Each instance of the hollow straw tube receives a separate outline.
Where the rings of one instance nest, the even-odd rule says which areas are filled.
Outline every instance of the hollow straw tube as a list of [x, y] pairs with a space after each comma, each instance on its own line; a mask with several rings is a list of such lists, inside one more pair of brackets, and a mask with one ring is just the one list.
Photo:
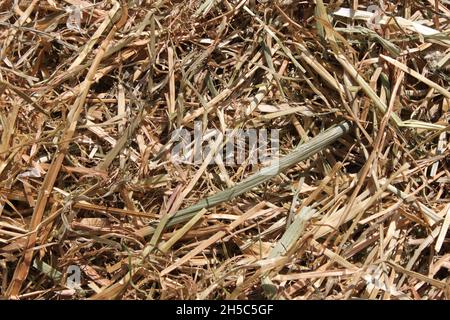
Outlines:
[[222, 191], [220, 191], [213, 195], [208, 197], [189, 207], [178, 211], [168, 220], [166, 228], [189, 220], [200, 210], [204, 208], [210, 208], [222, 202], [229, 201], [238, 196], [248, 191], [262, 183], [276, 176], [287, 169], [319, 152], [332, 143], [336, 141], [345, 134], [349, 132], [351, 128], [351, 122], [345, 121], [334, 126], [319, 134], [305, 143], [297, 146], [292, 152], [278, 160], [276, 163], [259, 171], [243, 180], [232, 187]]

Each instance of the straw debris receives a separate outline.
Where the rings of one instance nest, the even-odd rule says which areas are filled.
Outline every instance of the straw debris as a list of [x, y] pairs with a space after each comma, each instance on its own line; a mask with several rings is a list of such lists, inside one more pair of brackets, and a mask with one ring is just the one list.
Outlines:
[[[0, 15], [0, 298], [18, 299], [450, 299], [449, 107], [450, 103], [450, 9], [448, 1], [383, 1], [378, 8], [368, 1], [169, 1], [165, 0], [51, 1], [2, 1]], [[231, 164], [217, 155], [241, 133], [253, 130], [263, 136], [276, 129], [278, 150], [273, 161], [252, 162], [252, 152], [260, 151], [262, 144], [244, 153], [243, 161]], [[187, 157], [182, 162], [174, 152], [179, 142], [175, 138], [180, 132], [201, 133], [201, 139], [185, 145]], [[193, 161], [198, 146], [204, 149], [200, 163]]]

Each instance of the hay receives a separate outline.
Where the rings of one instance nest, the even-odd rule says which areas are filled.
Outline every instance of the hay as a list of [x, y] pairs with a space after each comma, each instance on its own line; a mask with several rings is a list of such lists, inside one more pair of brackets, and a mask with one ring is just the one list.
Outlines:
[[[448, 1], [409, 1], [400, 6], [388, 1], [376, 9], [367, 1], [146, 1], [31, 1], [0, 3], [0, 297], [14, 299], [448, 299], [450, 295], [450, 246], [448, 234], [450, 218], [448, 150], [450, 65], [449, 8]], [[279, 129], [279, 159], [271, 165], [250, 162], [250, 152], [240, 164], [232, 166], [216, 155], [228, 142], [228, 133], [236, 134], [240, 129]], [[173, 134], [182, 128], [192, 133], [200, 122], [206, 137], [211, 128], [217, 133], [201, 163], [175, 161]], [[81, 283], [72, 281], [79, 271]]]

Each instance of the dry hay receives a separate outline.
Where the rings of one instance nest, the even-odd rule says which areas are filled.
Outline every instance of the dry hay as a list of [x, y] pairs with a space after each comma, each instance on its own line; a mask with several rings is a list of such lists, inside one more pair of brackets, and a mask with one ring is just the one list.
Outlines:
[[[0, 178], [0, 297], [26, 299], [354, 299], [448, 299], [450, 258], [448, 231], [450, 222], [448, 142], [449, 118], [450, 4], [445, 0], [412, 0], [400, 5], [388, 0], [372, 14], [369, 1], [147, 1], [19, 1], [7, 0], [0, 2], [0, 104], [1, 111]], [[171, 133], [180, 128], [193, 129], [195, 120], [222, 133], [230, 129], [280, 129], [280, 153], [291, 158], [289, 164], [265, 179], [260, 179], [263, 165], [244, 162], [238, 166], [214, 165], [173, 162]], [[79, 288], [68, 285], [67, 273], [74, 266], [80, 267], [82, 283]], [[347, 129], [340, 133], [333, 131], [326, 145], [323, 131], [339, 128], [339, 123]], [[315, 152], [298, 151], [297, 144], [309, 147]]]

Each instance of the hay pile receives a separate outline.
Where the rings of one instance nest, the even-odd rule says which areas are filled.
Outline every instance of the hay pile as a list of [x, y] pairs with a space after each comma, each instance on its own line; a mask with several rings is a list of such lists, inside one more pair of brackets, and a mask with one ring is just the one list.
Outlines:
[[[448, 141], [450, 86], [449, 1], [415, 0], [402, 5], [387, 0], [380, 8], [367, 1], [251, 1], [225, 0], [154, 1], [144, 0], [91, 2], [79, 0], [7, 1], [0, 4], [0, 106], [1, 110], [0, 179], [0, 297], [30, 299], [256, 299], [449, 299], [450, 246], [448, 232], [450, 221]], [[279, 129], [280, 157], [291, 154], [297, 145], [308, 144], [318, 149], [268, 178], [257, 182], [246, 191], [239, 182], [259, 175], [265, 165], [246, 162], [230, 167], [222, 162], [182, 163], [173, 160], [173, 132], [181, 128], [192, 131], [196, 122], [222, 133], [239, 129]], [[349, 127], [326, 145], [318, 145], [327, 129], [342, 123]], [[205, 198], [233, 190], [213, 206]], [[199, 202], [189, 215], [180, 214]], [[81, 283], [74, 280], [79, 270]]]

